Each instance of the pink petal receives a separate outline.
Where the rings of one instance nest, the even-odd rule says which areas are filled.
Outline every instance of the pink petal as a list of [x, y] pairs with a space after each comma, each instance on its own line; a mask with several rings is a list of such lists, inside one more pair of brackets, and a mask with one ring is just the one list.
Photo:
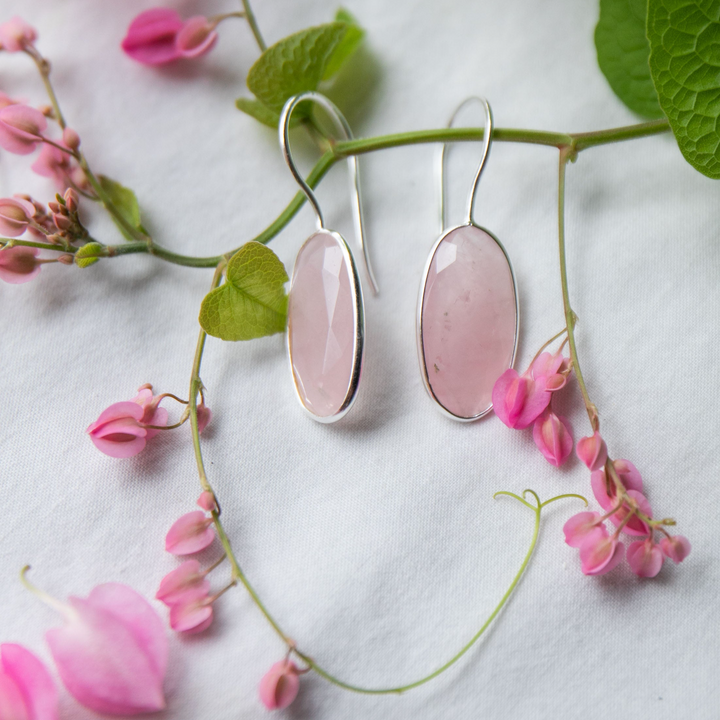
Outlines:
[[125, 418], [131, 418], [139, 422], [143, 414], [143, 409], [135, 403], [131, 401], [124, 401], [113, 404], [103, 411], [97, 420], [87, 428], [87, 432], [91, 433], [104, 424], [110, 421]]
[[620, 479], [627, 490], [634, 490], [640, 492], [643, 490], [643, 482], [640, 474], [636, 467], [628, 460], [620, 459], [613, 461], [613, 465]]
[[571, 546], [579, 548], [586, 537], [594, 528], [598, 526], [601, 517], [598, 512], [587, 512], [579, 513], [571, 517], [565, 524], [563, 528], [566, 543]]
[[183, 594], [179, 601], [170, 606], [170, 625], [175, 631], [193, 634], [203, 631], [211, 624], [213, 617], [213, 611], [211, 601], [208, 595], [208, 587], [198, 587]]
[[37, 158], [31, 166], [31, 170], [40, 176], [47, 177], [53, 180], [58, 188], [63, 191], [70, 186], [70, 173], [72, 168], [69, 155], [49, 144], [43, 143]]
[[0, 671], [0, 719], [5, 720], [34, 720], [30, 716], [22, 693], [13, 679]]
[[210, 422], [212, 418], [212, 413], [210, 409], [203, 403], [197, 407], [198, 429], [199, 434], [200, 432], [201, 434]]
[[32, 153], [38, 142], [42, 142], [39, 134], [47, 128], [47, 121], [43, 114], [34, 108], [20, 104], [13, 104], [0, 109], [0, 146], [9, 152], [22, 155]]
[[207, 491], [203, 491], [197, 500], [196, 504], [204, 510], [210, 512], [216, 509], [217, 505], [216, 504], [215, 497], [212, 492]]
[[18, 237], [26, 231], [29, 220], [36, 214], [36, 208], [32, 203], [20, 198], [2, 198], [0, 201], [0, 234], [12, 237]]
[[[169, 413], [165, 408], [158, 407], [146, 423], [150, 425], [163, 426], [168, 425]], [[157, 429], [147, 428], [147, 439], [154, 437], [162, 431]]]
[[121, 45], [124, 52], [134, 60], [147, 65], [158, 65], [170, 62], [179, 58], [180, 54], [175, 45], [175, 39], [183, 24], [179, 15], [175, 10], [168, 8], [153, 8], [140, 14], [133, 20]]
[[[33, 654], [21, 646], [14, 644], [2, 644], [0, 648], [3, 670], [6, 676], [12, 680], [22, 696], [30, 720], [58, 720], [58, 701], [57, 692], [52, 678], [42, 662]], [[1, 711], [5, 706], [0, 698], [0, 715], [3, 719], [7, 716]], [[9, 712], [9, 718], [15, 717]], [[0, 686], [0, 697], [3, 690]]]
[[4, 23], [0, 24], [0, 44], [2, 44], [2, 49], [8, 52], [17, 52], [22, 50], [37, 39], [37, 34], [35, 29], [18, 16], [16, 16]]
[[595, 431], [593, 435], [581, 438], [577, 443], [576, 452], [580, 460], [593, 472], [602, 469], [605, 465], [607, 458], [607, 447], [599, 432]]
[[171, 527], [166, 536], [165, 550], [175, 555], [185, 555], [198, 552], [209, 546], [214, 540], [215, 532], [212, 526], [212, 518], [209, 518], [200, 510], [190, 512], [180, 517]]
[[535, 421], [533, 428], [533, 438], [536, 445], [548, 462], [555, 466], [563, 464], [572, 452], [573, 442], [572, 436], [568, 421], [548, 409], [539, 417]]
[[158, 659], [136, 634], [137, 628], [128, 625], [116, 614], [87, 600], [69, 598], [74, 615], [63, 627], [48, 631], [46, 637], [63, 683], [77, 701], [96, 712], [114, 715], [131, 715], [163, 709], [165, 704], [162, 688], [163, 676], [158, 671]]
[[683, 536], [676, 535], [671, 538], [663, 538], [660, 543], [661, 551], [676, 564], [683, 561], [689, 554], [691, 550], [691, 545], [688, 539]]
[[143, 450], [146, 444], [146, 437], [147, 431], [131, 418], [122, 418], [102, 425], [97, 429], [90, 433], [90, 438], [95, 446], [106, 455], [117, 458], [124, 458], [133, 457]]
[[564, 359], [560, 353], [554, 355], [548, 352], [542, 352], [531, 365], [531, 374], [534, 379], [538, 379], [541, 377], [548, 377], [556, 374], [561, 367]]
[[214, 30], [215, 25], [211, 23], [203, 16], [195, 16], [186, 20], [176, 37], [176, 47], [178, 51], [183, 57], [190, 58], [198, 57], [208, 52], [214, 46], [218, 39], [218, 34]]
[[21, 284], [32, 280], [40, 271], [41, 267], [36, 260], [39, 250], [35, 248], [20, 246], [6, 247], [0, 251], [0, 279], [11, 284]]
[[597, 575], [604, 574], [614, 568], [622, 559], [624, 555], [624, 546], [609, 536], [604, 526], [599, 526], [588, 534], [580, 547], [580, 557], [583, 573], [587, 575]]
[[661, 549], [650, 540], [642, 540], [631, 543], [627, 550], [627, 559], [630, 566], [634, 573], [640, 577], [655, 577], [659, 572], [662, 567], [664, 558]]
[[290, 705], [297, 696], [299, 689], [299, 678], [297, 666], [292, 661], [283, 660], [274, 664], [261, 680], [259, 687], [259, 694], [262, 702], [269, 709], [283, 709]]
[[188, 560], [169, 573], [162, 579], [158, 590], [155, 596], [157, 599], [168, 605], [178, 602], [185, 593], [189, 590], [198, 587], [203, 587], [206, 591], [206, 595], [209, 590], [209, 584], [201, 572], [200, 565], [196, 560]]
[[[627, 523], [623, 528], [623, 532], [629, 535], [643, 536], [649, 534], [649, 529], [646, 523], [635, 515]], [[641, 493], [634, 490], [627, 490], [628, 496], [635, 500], [640, 511], [649, 517], [652, 517], [652, 512], [650, 504], [647, 500]], [[630, 509], [625, 505], [609, 519], [618, 527], [628, 513]]]

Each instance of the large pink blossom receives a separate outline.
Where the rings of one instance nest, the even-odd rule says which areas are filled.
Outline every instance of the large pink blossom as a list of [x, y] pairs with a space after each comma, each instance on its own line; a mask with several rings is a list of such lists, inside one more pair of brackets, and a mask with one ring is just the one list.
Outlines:
[[13, 284], [19, 284], [27, 282], [31, 280], [40, 272], [41, 266], [40, 262], [37, 257], [39, 250], [35, 248], [19, 246], [0, 248], [0, 280]]
[[0, 719], [5, 720], [58, 720], [58, 700], [56, 688], [48, 671], [40, 660], [31, 652], [19, 645], [10, 643], [0, 645]]

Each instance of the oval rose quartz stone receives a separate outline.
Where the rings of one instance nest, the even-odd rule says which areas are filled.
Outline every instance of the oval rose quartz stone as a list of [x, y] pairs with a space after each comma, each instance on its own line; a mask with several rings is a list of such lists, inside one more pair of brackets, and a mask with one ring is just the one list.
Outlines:
[[425, 365], [427, 380], [432, 395], [448, 412], [461, 419], [474, 419], [492, 408], [492, 390], [495, 382], [513, 363], [517, 325], [516, 292], [511, 270], [503, 249], [490, 234], [471, 224], [451, 230], [438, 244], [430, 261], [421, 301], [421, 360]]
[[318, 419], [330, 420], [348, 407], [353, 398], [357, 377], [357, 366], [361, 349], [356, 347], [355, 338], [360, 343], [362, 334], [358, 332], [358, 313], [356, 305], [354, 270], [348, 265], [343, 241], [328, 231], [322, 230], [309, 237], [297, 255], [289, 296], [288, 317], [288, 342], [291, 365], [297, 391], [302, 404]]

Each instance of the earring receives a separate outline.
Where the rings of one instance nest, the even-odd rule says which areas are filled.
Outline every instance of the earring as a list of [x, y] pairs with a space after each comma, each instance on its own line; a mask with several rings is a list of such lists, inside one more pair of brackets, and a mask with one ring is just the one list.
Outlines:
[[[281, 148], [288, 167], [317, 215], [317, 230], [303, 244], [296, 258], [289, 292], [287, 346], [294, 385], [301, 404], [314, 420], [325, 423], [337, 421], [347, 413], [356, 398], [363, 360], [364, 338], [364, 309], [361, 285], [352, 253], [341, 235], [327, 228], [316, 197], [295, 166], [289, 146], [289, 127], [293, 111], [302, 102], [311, 101], [325, 110], [344, 139], [352, 140], [352, 133], [346, 120], [335, 105], [320, 93], [310, 92], [289, 98], [281, 114], [279, 126]], [[351, 196], [358, 241], [364, 257], [366, 271], [373, 290], [377, 293], [377, 285], [371, 268], [365, 240], [357, 158], [349, 156]]]
[[509, 258], [503, 246], [495, 236], [474, 221], [474, 210], [477, 187], [491, 148], [493, 129], [493, 118], [489, 103], [484, 99], [473, 97], [462, 103], [448, 122], [451, 127], [459, 111], [472, 100], [483, 103], [486, 117], [482, 157], [469, 196], [466, 223], [446, 231], [444, 178], [446, 146], [442, 146], [439, 157], [441, 235], [433, 247], [425, 267], [417, 309], [417, 344], [421, 372], [426, 390], [443, 412], [455, 420], [472, 421], [484, 416], [492, 409], [492, 389], [495, 382], [514, 362], [518, 339], [519, 315], [516, 282]]

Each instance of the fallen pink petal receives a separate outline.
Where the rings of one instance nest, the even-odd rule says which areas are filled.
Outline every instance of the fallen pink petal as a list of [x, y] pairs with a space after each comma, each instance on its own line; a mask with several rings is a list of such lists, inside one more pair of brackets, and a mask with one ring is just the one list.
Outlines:
[[39, 250], [35, 248], [19, 246], [0, 248], [0, 280], [12, 284], [21, 284], [30, 281], [40, 272], [41, 266], [37, 258]]
[[536, 445], [548, 462], [557, 467], [563, 464], [572, 452], [573, 444], [572, 432], [567, 419], [557, 416], [552, 410], [548, 409], [536, 419], [533, 428], [533, 438]]
[[39, 658], [20, 645], [8, 643], [0, 645], [0, 719], [5, 720], [58, 720], [58, 701], [57, 690], [50, 674]]
[[171, 527], [166, 536], [165, 543], [165, 550], [175, 555], [184, 555], [196, 553], [206, 548], [213, 542], [215, 535], [212, 517], [207, 517], [202, 511], [198, 510], [187, 513], [180, 517]]
[[0, 24], [0, 44], [5, 52], [18, 52], [23, 50], [37, 39], [37, 31], [19, 16], [15, 16], [8, 21]]
[[262, 678], [259, 685], [259, 693], [261, 701], [269, 709], [283, 709], [289, 706], [295, 699], [298, 693], [300, 684], [298, 667], [292, 661], [285, 659], [272, 665], [269, 671]]
[[181, 56], [187, 58], [193, 58], [201, 56], [210, 51], [218, 40], [218, 35], [215, 29], [215, 24], [208, 21], [206, 17], [202, 16], [193, 16], [185, 21], [182, 27], [177, 34], [176, 39], [176, 48]]
[[124, 52], [133, 59], [145, 65], [159, 65], [171, 62], [182, 56], [176, 45], [176, 36], [183, 26], [183, 22], [176, 10], [168, 8], [153, 8], [138, 15], [131, 23], [121, 45]]
[[41, 134], [47, 127], [47, 120], [41, 112], [29, 106], [20, 104], [12, 104], [0, 109], [0, 147], [12, 153], [23, 155], [32, 153], [35, 149], [37, 144], [43, 141]]

